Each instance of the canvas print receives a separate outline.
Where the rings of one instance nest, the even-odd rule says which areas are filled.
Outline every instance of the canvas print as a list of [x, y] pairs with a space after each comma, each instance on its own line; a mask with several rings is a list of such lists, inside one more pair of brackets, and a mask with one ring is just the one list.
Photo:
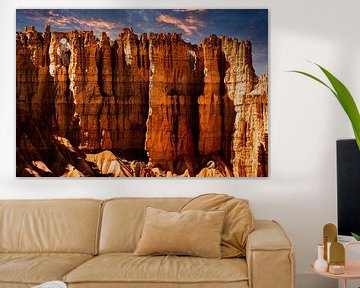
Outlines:
[[268, 172], [268, 11], [264, 9], [144, 9], [17, 9], [16, 17], [16, 176], [24, 177], [266, 177]]

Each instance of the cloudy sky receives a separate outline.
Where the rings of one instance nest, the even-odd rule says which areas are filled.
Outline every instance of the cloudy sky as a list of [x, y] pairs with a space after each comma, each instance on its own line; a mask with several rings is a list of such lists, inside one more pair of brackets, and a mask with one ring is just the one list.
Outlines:
[[261, 74], [267, 71], [268, 67], [268, 14], [266, 9], [191, 9], [180, 9], [166, 10], [158, 9], [154, 10], [124, 9], [71, 9], [65, 10], [61, 9], [18, 9], [16, 15], [16, 27], [17, 31], [21, 31], [27, 25], [34, 25], [38, 31], [43, 31], [46, 24], [51, 25], [53, 31], [93, 30], [97, 36], [103, 31], [107, 32], [111, 39], [115, 39], [123, 27], [132, 27], [136, 33], [150, 32], [167, 33], [182, 33], [184, 40], [195, 44], [199, 43], [206, 37], [211, 34], [215, 34], [219, 36], [223, 34], [229, 37], [235, 37], [241, 40], [250, 40], [253, 45], [253, 50], [254, 66], [257, 74]]

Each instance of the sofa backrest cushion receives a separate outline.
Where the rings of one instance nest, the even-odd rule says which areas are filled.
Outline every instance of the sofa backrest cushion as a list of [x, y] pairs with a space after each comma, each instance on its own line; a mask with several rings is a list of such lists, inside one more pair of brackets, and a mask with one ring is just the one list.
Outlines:
[[189, 198], [119, 198], [107, 200], [104, 204], [99, 246], [99, 253], [107, 253], [126, 252], [130, 253], [134, 251], [139, 240], [142, 232], [144, 221], [146, 207], [148, 206], [169, 211], [179, 211], [183, 205], [189, 201]]
[[29, 253], [48, 252], [74, 253], [97, 254], [97, 241], [101, 212], [102, 201], [87, 199], [67, 199], [65, 200], [0, 200], [0, 252], [25, 252]]
[[226, 194], [203, 194], [189, 201], [181, 210], [182, 211], [194, 210], [217, 211], [222, 210], [226, 212], [226, 213], [222, 235], [221, 244], [223, 253], [222, 258], [242, 257], [246, 257], [246, 244], [248, 235], [254, 230], [254, 218], [250, 208], [248, 200], [242, 200]]

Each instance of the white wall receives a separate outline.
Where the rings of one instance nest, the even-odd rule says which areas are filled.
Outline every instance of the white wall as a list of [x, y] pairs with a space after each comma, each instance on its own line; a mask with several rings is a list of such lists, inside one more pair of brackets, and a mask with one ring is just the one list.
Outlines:
[[184, 0], [162, 1], [158, 0], [142, 1], [105, 0], [101, 1], [66, 0], [58, 1], [31, 0], [12, 0], [11, 3], [2, 3], [0, 32], [1, 38], [0, 119], [0, 198], [53, 198], [84, 197], [105, 198], [119, 196], [194, 196], [202, 193], [213, 192], [225, 193], [250, 199], [256, 218], [276, 219], [286, 228], [294, 242], [297, 261], [298, 287], [334, 287], [334, 282], [325, 282], [319, 277], [312, 275], [309, 265], [316, 255], [316, 246], [321, 240], [322, 226], [328, 222], [336, 222], [336, 182], [335, 139], [352, 137], [351, 129], [346, 117], [334, 98], [326, 89], [303, 77], [285, 71], [291, 69], [300, 69], [316, 72], [315, 68], [305, 60], [311, 60], [322, 64], [344, 81], [360, 102], [360, 84], [359, 77], [360, 57], [359, 16], [360, 2], [356, 0], [339, 1], [315, 0], [290, 1], [284, 0], [264, 1], [266, 0], [220, 1], [203, 1], [201, 8], [269, 8], [270, 53], [270, 177], [266, 179], [240, 179], [208, 180], [138, 179], [78, 179], [74, 180], [52, 179], [15, 179], [15, 8], [155, 8], [194, 7], [195, 1]]

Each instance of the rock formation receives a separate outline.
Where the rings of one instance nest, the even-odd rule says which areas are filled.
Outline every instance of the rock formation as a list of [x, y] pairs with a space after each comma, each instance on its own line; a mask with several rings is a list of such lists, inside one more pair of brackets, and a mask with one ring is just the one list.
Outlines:
[[203, 87], [203, 67], [198, 58], [198, 48], [188, 43], [185, 43], [178, 34], [150, 34], [149, 41], [150, 76], [149, 89], [149, 114], [147, 123], [146, 146], [152, 165], [156, 166], [160, 166], [164, 169], [172, 171], [177, 171], [181, 173], [188, 169], [193, 177], [194, 171], [194, 161], [197, 148], [198, 126], [198, 120], [197, 97], [202, 93]]
[[141, 151], [142, 154], [147, 155], [144, 151], [146, 128], [146, 123], [149, 109], [148, 105], [149, 99], [149, 46], [147, 38], [145, 34], [141, 35], [140, 39], [131, 29], [124, 29], [112, 46], [113, 52], [113, 64], [114, 69], [113, 78], [113, 91], [115, 99], [115, 103], [114, 110], [109, 113], [109, 121], [114, 121], [109, 127], [118, 127], [111, 134], [113, 144], [111, 148], [135, 153]]
[[[257, 76], [253, 68], [251, 43], [223, 36], [209, 35], [199, 46], [185, 42], [179, 34], [144, 34], [139, 37], [130, 29], [124, 28], [116, 39], [110, 40], [104, 31], [98, 40], [91, 31], [51, 32], [48, 25], [43, 33], [39, 33], [31, 26], [16, 34], [17, 160], [17, 176], [114, 176], [118, 177], [157, 176], [198, 176], [202, 177], [233, 176], [245, 177], [268, 176], [268, 82], [267, 75]], [[71, 48], [69, 66], [65, 65], [57, 52], [61, 38], [66, 38]]]

